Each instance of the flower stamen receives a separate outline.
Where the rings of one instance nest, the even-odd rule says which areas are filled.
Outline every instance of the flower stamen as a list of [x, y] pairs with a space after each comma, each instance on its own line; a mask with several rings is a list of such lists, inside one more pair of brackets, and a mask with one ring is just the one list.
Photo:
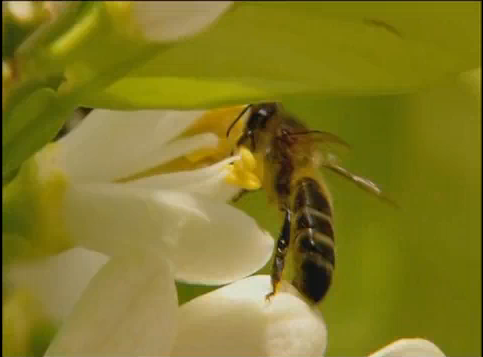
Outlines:
[[229, 172], [225, 178], [225, 182], [236, 185], [244, 189], [251, 190], [256, 190], [260, 188], [262, 183], [259, 177], [255, 171], [257, 168], [257, 162], [252, 152], [245, 147], [242, 146], [238, 152], [240, 158], [232, 164], [228, 165]]

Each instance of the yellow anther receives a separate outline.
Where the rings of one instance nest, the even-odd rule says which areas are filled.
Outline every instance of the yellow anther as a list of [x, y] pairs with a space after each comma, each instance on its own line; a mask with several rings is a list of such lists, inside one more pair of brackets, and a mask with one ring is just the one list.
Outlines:
[[232, 171], [233, 172], [229, 172], [225, 177], [225, 182], [226, 182], [230, 184], [238, 185], [239, 181], [239, 179], [237, 175]]
[[252, 152], [245, 147], [242, 146], [239, 150], [238, 152], [241, 158], [241, 162], [245, 169], [249, 171], [254, 171], [256, 167], [256, 160]]
[[[243, 163], [243, 157], [232, 164], [228, 165], [229, 172], [225, 178], [225, 182], [238, 186], [241, 188], [249, 190], [255, 190], [261, 188], [261, 181], [257, 175], [253, 171], [255, 166], [252, 162], [248, 161], [248, 166], [252, 167], [252, 171], [247, 170], [246, 164]], [[249, 161], [250, 160], [254, 159], [250, 152], [249, 155], [244, 157], [249, 157]]]
[[243, 188], [250, 190], [255, 190], [260, 188], [261, 186], [261, 182], [258, 177], [255, 174], [248, 172], [246, 174], [245, 181], [244, 179], [245, 187]]
[[260, 181], [258, 180], [254, 181], [248, 180], [250, 181], [247, 181], [243, 188], [251, 191], [259, 189], [261, 186]]
[[234, 162], [232, 166], [233, 170], [240, 173], [246, 170], [241, 159], [239, 159]]

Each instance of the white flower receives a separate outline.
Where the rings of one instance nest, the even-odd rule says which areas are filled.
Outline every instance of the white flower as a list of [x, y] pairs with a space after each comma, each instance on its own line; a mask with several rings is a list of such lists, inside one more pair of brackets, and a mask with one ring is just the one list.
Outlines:
[[[327, 328], [317, 307], [312, 307], [306, 304], [292, 286], [284, 282], [283, 291], [274, 296], [270, 302], [265, 301], [265, 295], [271, 291], [270, 277], [264, 276], [253, 276], [237, 282], [195, 299], [184, 305], [179, 310], [178, 333], [170, 356], [323, 356], [327, 346]], [[401, 339], [375, 353], [370, 357], [423, 356], [445, 356], [432, 342], [420, 339]]]
[[396, 341], [376, 352], [369, 357], [416, 357], [420, 356], [429, 357], [445, 357], [444, 353], [435, 345], [429, 341], [423, 339], [417, 338], [410, 339], [401, 339]]
[[224, 178], [228, 172], [224, 167], [236, 158], [229, 158], [213, 165], [195, 170], [172, 172], [131, 179], [135, 175], [207, 148], [216, 148], [218, 137], [212, 133], [204, 133], [175, 139], [191, 125], [208, 114], [202, 111], [190, 111], [184, 112], [166, 111], [115, 112], [107, 110], [93, 110], [80, 126], [49, 149], [40, 152], [36, 158], [40, 176], [46, 180], [52, 177], [64, 176], [66, 182], [59, 209], [61, 213], [61, 229], [70, 240], [81, 246], [110, 256], [149, 252], [160, 260], [167, 256], [176, 268], [174, 274], [178, 280], [208, 284], [223, 284], [253, 273], [263, 266], [270, 257], [273, 244], [272, 238], [259, 229], [254, 219], [225, 203], [236, 192], [236, 188], [224, 183]]
[[[172, 285], [164, 286], [162, 281], [167, 271], [155, 264], [149, 259], [137, 263], [134, 258], [127, 260], [125, 279], [118, 279], [116, 264], [108, 265], [96, 276], [82, 298], [81, 302], [50, 347], [47, 355], [98, 355], [102, 354], [192, 356], [323, 356], [327, 345], [327, 328], [319, 311], [305, 303], [291, 286], [284, 282], [282, 291], [267, 302], [264, 297], [271, 289], [269, 276], [263, 275], [246, 278], [194, 299], [177, 309], [166, 292], [172, 289]], [[45, 297], [49, 296], [47, 303], [53, 304], [59, 300], [78, 300], [72, 292], [82, 290], [75, 286], [78, 280], [82, 286], [105, 263], [97, 254], [81, 249], [75, 249], [52, 259], [40, 269], [29, 271]], [[430, 342], [419, 339], [402, 339], [371, 355], [375, 357], [414, 356], [445, 356], [442, 352]], [[100, 310], [89, 301], [98, 299], [110, 305], [110, 310]], [[109, 288], [102, 294], [98, 294], [98, 284], [107, 284]]]
[[35, 299], [39, 301], [44, 313], [56, 322], [61, 322], [67, 317], [92, 278], [109, 259], [108, 257], [103, 254], [82, 248], [74, 248], [54, 256], [49, 257], [38, 262], [21, 263], [12, 265], [7, 273], [7, 277], [14, 287], [31, 293]]
[[[10, 270], [11, 277], [19, 287], [37, 285], [36, 292], [53, 317], [65, 320], [53, 346], [72, 336], [78, 336], [77, 343], [71, 342], [59, 354], [120, 354], [163, 355], [167, 353], [166, 344], [160, 344], [160, 329], [167, 340], [173, 339], [175, 334], [177, 298], [174, 280], [205, 284], [225, 284], [251, 274], [263, 267], [272, 254], [273, 238], [259, 229], [254, 219], [224, 203], [238, 190], [224, 183], [224, 178], [228, 172], [225, 167], [234, 157], [201, 169], [165, 173], [179, 160], [216, 147], [218, 139], [214, 133], [178, 136], [209, 114], [202, 111], [177, 112], [171, 111], [116, 112], [105, 110], [94, 110], [76, 129], [58, 142], [37, 154], [34, 159], [40, 179], [44, 184], [47, 203], [44, 207], [46, 221], [52, 220], [56, 233], [61, 232], [72, 245], [87, 248], [98, 253], [77, 249], [51, 258], [44, 264], [58, 266], [67, 262], [72, 266], [50, 275], [50, 284], [42, 280], [36, 275], [53, 271], [39, 269], [39, 264], [14, 266]], [[78, 285], [65, 290], [58, 274], [68, 274]], [[95, 275], [85, 292], [84, 288], [91, 277], [81, 278], [80, 272]], [[56, 290], [62, 293], [59, 302], [51, 297]], [[164, 174], [148, 173], [157, 166]]]
[[265, 297], [271, 291], [270, 276], [262, 275], [244, 279], [197, 298], [179, 308], [178, 333], [170, 356], [321, 356], [325, 351], [327, 339], [327, 330], [320, 313], [316, 308], [312, 308], [303, 301], [289, 284], [284, 283], [285, 291], [278, 293], [268, 302]]
[[131, 9], [134, 20], [142, 29], [144, 34], [148, 39], [159, 42], [180, 40], [193, 35], [203, 30], [211, 24], [220, 16], [232, 5], [232, 1], [133, 1], [131, 4]]

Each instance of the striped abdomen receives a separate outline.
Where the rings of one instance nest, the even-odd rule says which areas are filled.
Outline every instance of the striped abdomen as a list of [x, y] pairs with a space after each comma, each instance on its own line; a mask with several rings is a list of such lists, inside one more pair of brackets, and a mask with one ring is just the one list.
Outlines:
[[318, 182], [310, 177], [304, 177], [297, 182], [293, 196], [292, 206], [293, 218], [292, 222], [294, 262], [295, 262], [296, 274], [292, 283], [301, 293], [315, 303], [321, 301], [327, 292], [331, 283], [332, 275], [335, 266], [334, 235], [331, 219], [332, 215], [331, 205], [327, 196]]

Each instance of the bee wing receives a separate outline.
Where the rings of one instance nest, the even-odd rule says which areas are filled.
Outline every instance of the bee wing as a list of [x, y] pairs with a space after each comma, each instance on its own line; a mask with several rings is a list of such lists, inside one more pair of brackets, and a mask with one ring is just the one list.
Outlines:
[[374, 195], [381, 200], [396, 208], [400, 208], [393, 200], [386, 196], [376, 184], [370, 180], [356, 175], [350, 172], [337, 164], [338, 158], [334, 153], [335, 149], [345, 149], [346, 151], [351, 149], [350, 145], [336, 135], [327, 132], [315, 130], [291, 133], [291, 136], [295, 136], [299, 139], [306, 140], [307, 142], [320, 144], [324, 146], [326, 150], [320, 151], [323, 155], [322, 166], [343, 177], [354, 183], [362, 189]]
[[337, 156], [341, 156], [347, 154], [351, 148], [349, 144], [339, 137], [335, 135], [328, 132], [314, 130], [304, 131], [292, 133], [289, 135], [292, 136], [303, 145], [303, 143], [312, 146], [317, 146], [318, 148], [317, 152], [321, 155], [323, 161], [329, 161], [331, 157], [335, 160]]
[[401, 208], [393, 200], [386, 196], [384, 194], [380, 188], [376, 184], [370, 180], [353, 174], [344, 168], [338, 165], [332, 161], [327, 161], [322, 164], [323, 168], [324, 167], [356, 184], [360, 188], [374, 195], [381, 200], [389, 204], [395, 208]]
[[342, 139], [335, 135], [328, 132], [321, 131], [315, 130], [311, 130], [309, 131], [302, 131], [291, 133], [290, 132], [290, 136], [293, 136], [301, 140], [306, 140], [313, 143], [325, 144], [338, 146], [348, 150], [350, 149], [350, 145]]

